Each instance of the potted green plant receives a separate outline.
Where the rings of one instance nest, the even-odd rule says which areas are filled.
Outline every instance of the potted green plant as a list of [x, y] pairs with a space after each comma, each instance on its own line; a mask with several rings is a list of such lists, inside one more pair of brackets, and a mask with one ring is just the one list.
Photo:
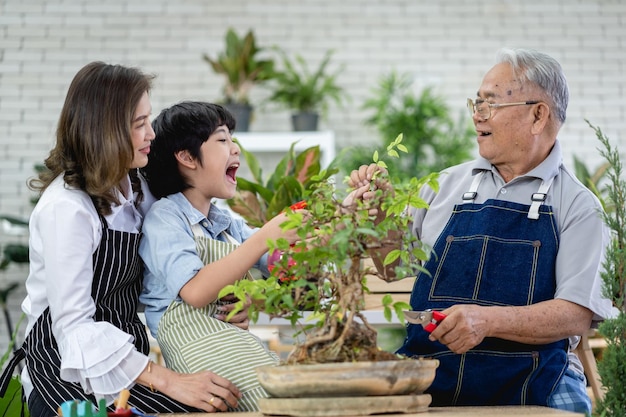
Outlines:
[[265, 180], [258, 160], [254, 154], [245, 150], [240, 144], [242, 154], [251, 172], [252, 178], [248, 179], [239, 177], [236, 195], [232, 199], [226, 200], [229, 207], [244, 218], [250, 226], [260, 227], [286, 207], [304, 198], [305, 191], [311, 187], [314, 182], [324, 180], [336, 173], [338, 169], [332, 168], [333, 162], [324, 172], [323, 176], [319, 176], [321, 169], [320, 161], [321, 153], [319, 146], [314, 146], [297, 153], [295, 151], [293, 142], [288, 152], [279, 162], [269, 177]]
[[[261, 411], [270, 412], [282, 407], [282, 413], [289, 413], [281, 399], [282, 395], [307, 397], [307, 387], [314, 387], [315, 395], [354, 397], [355, 404], [341, 403], [358, 415], [358, 403], [366, 404], [368, 413], [414, 410], [421, 410], [430, 403], [430, 396], [422, 392], [432, 381], [438, 361], [434, 360], [410, 360], [380, 349], [377, 344], [377, 332], [363, 315], [366, 275], [372, 274], [384, 279], [376, 270], [361, 267], [361, 261], [386, 243], [388, 235], [408, 229], [408, 216], [402, 215], [407, 206], [425, 207], [426, 203], [419, 197], [419, 191], [425, 183], [437, 190], [436, 173], [419, 179], [415, 178], [405, 184], [394, 184], [395, 194], [391, 197], [380, 190], [372, 200], [355, 202], [349, 209], [343, 206], [342, 192], [330, 181], [321, 180], [326, 176], [323, 170], [304, 194], [308, 214], [287, 209], [288, 221], [282, 226], [287, 229], [296, 229], [303, 240], [291, 247], [283, 238], [270, 243], [270, 254], [281, 253], [273, 267], [271, 276], [265, 280], [244, 280], [223, 289], [219, 296], [234, 293], [240, 300], [250, 300], [249, 313], [252, 321], [257, 320], [259, 312], [289, 320], [295, 326], [299, 324], [304, 337], [298, 339], [285, 364], [258, 370], [259, 380], [274, 398], [259, 400]], [[400, 233], [404, 240], [404, 248], [415, 247], [411, 250], [393, 251], [384, 259], [387, 265], [399, 258], [404, 262], [395, 270], [399, 277], [413, 276], [420, 260], [427, 259], [427, 254], [413, 237], [406, 233]], [[402, 403], [401, 410], [395, 408], [380, 410], [375, 406], [389, 403], [384, 401], [373, 404], [366, 399], [367, 395], [393, 395], [401, 397], [410, 403]], [[385, 317], [390, 321], [394, 312], [403, 322], [405, 310], [411, 308], [406, 302], [394, 302], [390, 295], [383, 298]], [[360, 388], [349, 394], [341, 388], [348, 375], [354, 375]], [[320, 413], [328, 413], [330, 401], [304, 402], [298, 404], [309, 408], [316, 407]], [[386, 213], [385, 219], [377, 223], [368, 210], [379, 204]], [[397, 150], [404, 150], [400, 135], [387, 149], [389, 155], [398, 155]], [[374, 382], [375, 375], [384, 375], [387, 380]], [[373, 160], [386, 167], [375, 152]], [[235, 308], [244, 308], [244, 301], [240, 301]], [[362, 378], [373, 377], [365, 385]], [[321, 375], [322, 383], [313, 383]], [[307, 321], [300, 323], [306, 313]], [[412, 390], [410, 395], [401, 389]], [[410, 375], [405, 378], [407, 368]]]
[[342, 68], [332, 73], [328, 73], [327, 69], [333, 52], [329, 49], [317, 68], [313, 71], [309, 69], [307, 63], [301, 55], [296, 55], [293, 61], [284, 52], [279, 50], [282, 57], [283, 70], [275, 71], [270, 82], [271, 94], [268, 101], [292, 111], [292, 126], [294, 131], [317, 131], [319, 117], [326, 116], [330, 102], [341, 104], [346, 97], [345, 90], [337, 83], [337, 78]]
[[225, 77], [224, 94], [224, 104], [235, 116], [238, 131], [248, 131], [251, 113], [253, 109], [250, 102], [250, 91], [253, 86], [264, 82], [271, 78], [273, 72], [274, 62], [272, 58], [261, 58], [260, 55], [264, 49], [257, 46], [254, 33], [251, 29], [241, 38], [233, 28], [228, 28], [225, 37], [225, 49], [215, 57], [203, 53], [203, 59], [210, 65], [214, 72]]

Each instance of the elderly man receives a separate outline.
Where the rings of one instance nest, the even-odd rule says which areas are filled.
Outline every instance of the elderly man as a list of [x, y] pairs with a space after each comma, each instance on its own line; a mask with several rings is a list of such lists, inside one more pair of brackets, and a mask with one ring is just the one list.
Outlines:
[[[440, 176], [438, 194], [429, 188], [422, 189], [422, 196], [430, 205], [429, 210], [415, 210], [411, 231], [434, 251], [425, 268], [430, 272], [419, 274], [412, 292], [411, 305], [414, 310], [439, 309], [447, 316], [431, 334], [418, 325], [408, 325], [406, 341], [398, 353], [436, 358], [441, 362], [430, 390], [434, 405], [485, 405], [532, 404], [589, 413], [591, 408], [582, 367], [573, 350], [592, 323], [612, 315], [612, 303], [601, 296], [601, 268], [610, 233], [601, 220], [599, 201], [563, 166], [561, 148], [557, 135], [564, 122], [568, 100], [568, 87], [560, 64], [548, 55], [530, 50], [501, 50], [496, 63], [486, 74], [474, 100], [468, 99], [468, 105], [476, 128], [480, 157], [476, 160], [446, 169]], [[361, 166], [351, 174], [351, 185], [364, 190], [363, 198], [370, 197], [367, 190], [377, 166]], [[389, 248], [377, 252], [379, 266]], [[386, 268], [386, 274], [394, 274], [391, 266]]]

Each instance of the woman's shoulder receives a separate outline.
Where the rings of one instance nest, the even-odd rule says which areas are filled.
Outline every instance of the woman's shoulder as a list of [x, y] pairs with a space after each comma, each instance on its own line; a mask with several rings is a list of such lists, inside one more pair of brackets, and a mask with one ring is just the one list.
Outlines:
[[77, 211], [89, 213], [97, 218], [98, 216], [94, 205], [90, 197], [85, 191], [71, 187], [64, 182], [61, 175], [52, 182], [41, 195], [33, 211], [33, 213], [43, 210], [47, 211], [52, 210], [75, 212]]

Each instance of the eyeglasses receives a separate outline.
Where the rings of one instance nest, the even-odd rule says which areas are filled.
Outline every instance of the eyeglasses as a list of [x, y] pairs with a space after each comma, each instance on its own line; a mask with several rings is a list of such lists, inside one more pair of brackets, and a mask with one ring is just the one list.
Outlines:
[[476, 111], [483, 120], [488, 120], [491, 116], [491, 109], [496, 108], [513, 106], [528, 105], [533, 105], [538, 103], [541, 101], [531, 101], [508, 103], [504, 103], [500, 104], [490, 103], [481, 99], [477, 99], [476, 102], [469, 98], [467, 100], [467, 105], [472, 118]]

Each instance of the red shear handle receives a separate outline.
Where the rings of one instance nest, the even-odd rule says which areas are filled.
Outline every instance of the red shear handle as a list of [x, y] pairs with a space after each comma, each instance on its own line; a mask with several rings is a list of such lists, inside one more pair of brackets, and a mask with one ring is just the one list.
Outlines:
[[440, 323], [446, 316], [446, 315], [437, 311], [432, 311], [432, 317], [431, 322], [424, 326], [424, 330], [425, 330], [430, 333], [436, 329], [436, 328]]
[[306, 208], [307, 206], [307, 202], [305, 201], [300, 201], [290, 206], [290, 209], [294, 211]]

